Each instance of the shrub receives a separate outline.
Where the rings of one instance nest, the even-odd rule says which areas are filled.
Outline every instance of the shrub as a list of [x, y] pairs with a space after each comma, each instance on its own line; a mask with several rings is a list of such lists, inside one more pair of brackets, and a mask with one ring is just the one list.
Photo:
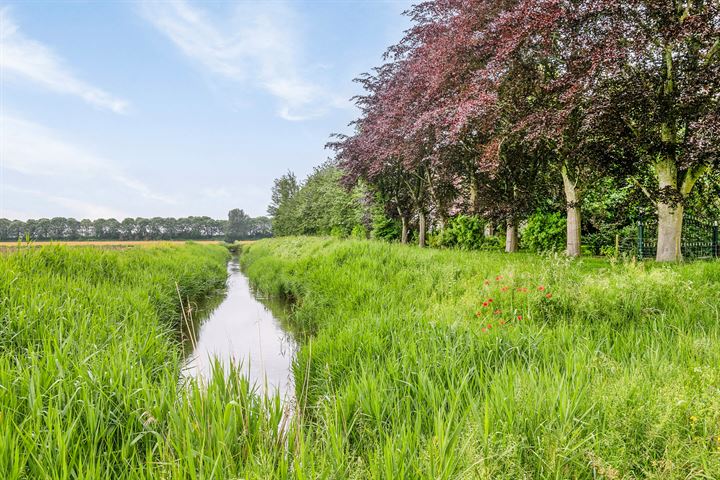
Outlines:
[[397, 220], [389, 218], [381, 209], [375, 209], [372, 218], [372, 238], [390, 241], [398, 240], [401, 236], [402, 228], [401, 223]]
[[537, 212], [528, 218], [527, 222], [524, 228], [521, 232], [521, 238], [522, 246], [535, 252], [556, 251], [560, 251], [565, 248], [566, 236], [566, 219], [560, 212], [549, 213]]
[[367, 239], [367, 232], [364, 226], [363, 226], [359, 224], [354, 226], [351, 232], [351, 236], [352, 238], [361, 239]]
[[343, 228], [338, 226], [335, 226], [330, 229], [329, 235], [333, 237], [338, 238], [343, 238], [347, 237], [347, 233]]
[[476, 216], [459, 215], [450, 219], [442, 232], [438, 241], [438, 246], [451, 247], [466, 250], [473, 250], [482, 248], [485, 242], [484, 231], [485, 223]]

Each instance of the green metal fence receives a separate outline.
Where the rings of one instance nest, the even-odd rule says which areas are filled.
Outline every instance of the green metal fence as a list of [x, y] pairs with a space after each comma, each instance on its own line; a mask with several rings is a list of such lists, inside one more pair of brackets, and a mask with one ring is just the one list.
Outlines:
[[[689, 215], [684, 216], [681, 244], [681, 250], [683, 258], [692, 260], [701, 259], [720, 258], [720, 244], [718, 220], [700, 219]], [[640, 260], [655, 258], [657, 247], [657, 219], [640, 216], [637, 221], [635, 235], [622, 239], [619, 244], [620, 250], [625, 253], [633, 255]]]

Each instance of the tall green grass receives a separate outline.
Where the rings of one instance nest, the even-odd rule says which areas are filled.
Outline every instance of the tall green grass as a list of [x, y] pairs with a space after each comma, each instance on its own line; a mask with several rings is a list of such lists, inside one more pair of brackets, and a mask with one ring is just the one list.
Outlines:
[[42, 247], [0, 256], [0, 479], [234, 478], [247, 470], [257, 472], [257, 478], [268, 478], [267, 471], [282, 471], [279, 426], [282, 414], [280, 403], [261, 400], [239, 373], [227, 376], [218, 373], [206, 386], [181, 384], [182, 349], [178, 343], [180, 310], [179, 294], [193, 303], [225, 285], [227, 250], [220, 246], [186, 245], [112, 251], [94, 248]]
[[626, 263], [615, 264], [591, 258], [574, 262], [558, 257], [427, 250], [373, 242], [288, 238], [262, 241], [245, 248], [241, 259], [250, 277], [263, 291], [296, 299], [293, 321], [308, 334], [295, 366], [298, 395], [295, 440], [290, 449], [297, 478], [588, 478], [655, 478], [659, 479], [720, 478], [720, 262], [672, 266]]
[[427, 250], [373, 242], [290, 238], [260, 241], [244, 248], [241, 259], [250, 278], [264, 291], [295, 302], [290, 321], [306, 335], [295, 365], [297, 399], [288, 418], [278, 397], [264, 398], [237, 371], [216, 373], [206, 385], [181, 382], [182, 349], [178, 343], [180, 308], [178, 294], [195, 302], [224, 284], [227, 250], [217, 246], [181, 245], [114, 251], [92, 248], [43, 247], [0, 256], [0, 479], [147, 479], [484, 478], [490, 479], [549, 478], [720, 478], [720, 262], [670, 266], [518, 255]]

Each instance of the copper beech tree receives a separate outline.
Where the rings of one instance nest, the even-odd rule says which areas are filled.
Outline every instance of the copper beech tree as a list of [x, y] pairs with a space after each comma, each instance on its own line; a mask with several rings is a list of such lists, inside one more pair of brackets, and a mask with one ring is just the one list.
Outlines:
[[414, 23], [402, 41], [388, 50], [387, 63], [361, 81], [367, 93], [357, 99], [361, 112], [354, 134], [333, 144], [349, 180], [363, 178], [372, 186], [386, 175], [395, 175], [418, 220], [422, 245], [428, 213], [441, 225], [450, 210], [493, 216], [505, 211], [510, 233], [516, 229], [519, 202], [503, 188], [514, 185], [511, 191], [522, 191], [523, 207], [532, 208], [532, 198], [541, 195], [554, 177], [562, 187], [567, 208], [567, 254], [580, 256], [581, 206], [584, 188], [609, 173], [651, 172], [654, 184], [639, 185], [658, 207], [658, 261], [679, 261], [684, 205], [695, 184], [706, 173], [717, 168], [720, 154], [720, 1], [707, 0], [437, 0], [420, 3], [409, 12]]

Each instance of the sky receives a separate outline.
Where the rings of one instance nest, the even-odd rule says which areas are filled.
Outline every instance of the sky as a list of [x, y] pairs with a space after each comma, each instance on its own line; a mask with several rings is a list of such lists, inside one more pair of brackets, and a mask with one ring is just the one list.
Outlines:
[[380, 64], [386, 47], [398, 41], [410, 22], [402, 14], [412, 0], [265, 0], [225, 2], [211, 1], [27, 1], [0, 3], [0, 218], [22, 219], [62, 216], [80, 219], [204, 215], [224, 219], [231, 208], [241, 208], [253, 216], [265, 215], [273, 180], [291, 169], [302, 179], [332, 154], [323, 147], [333, 132], [349, 133], [348, 123], [358, 114], [350, 99], [361, 90], [352, 79]]

